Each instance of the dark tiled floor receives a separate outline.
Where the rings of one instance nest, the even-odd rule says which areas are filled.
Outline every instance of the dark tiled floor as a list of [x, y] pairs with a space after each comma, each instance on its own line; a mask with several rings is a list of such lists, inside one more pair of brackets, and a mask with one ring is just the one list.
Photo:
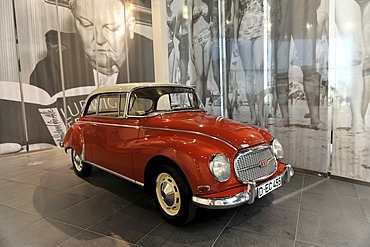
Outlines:
[[70, 157], [61, 149], [57, 148], [45, 151], [4, 156], [0, 156], [0, 246], [151, 246], [286, 246], [306, 247], [311, 246], [370, 246], [370, 187], [301, 173], [297, 173], [290, 183], [250, 205], [228, 210], [201, 210], [193, 222], [184, 227], [175, 227], [165, 222], [155, 207], [152, 199], [140, 186], [134, 185], [95, 168], [91, 176], [84, 180], [74, 175], [70, 162]]

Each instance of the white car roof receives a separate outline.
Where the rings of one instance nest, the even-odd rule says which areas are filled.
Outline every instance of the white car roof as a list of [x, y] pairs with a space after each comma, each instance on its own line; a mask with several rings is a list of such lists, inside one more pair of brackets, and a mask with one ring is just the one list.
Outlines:
[[90, 93], [89, 97], [93, 95], [99, 94], [102, 93], [112, 93], [117, 92], [121, 93], [128, 92], [132, 91], [133, 89], [147, 87], [165, 86], [170, 87], [181, 87], [190, 88], [192, 87], [182, 85], [182, 84], [173, 83], [169, 83], [149, 82], [146, 82], [142, 83], [127, 83], [104, 86], [96, 89]]

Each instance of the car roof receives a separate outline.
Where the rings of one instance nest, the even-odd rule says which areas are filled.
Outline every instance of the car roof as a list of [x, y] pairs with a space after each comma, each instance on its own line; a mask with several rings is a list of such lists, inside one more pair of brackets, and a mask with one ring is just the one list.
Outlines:
[[93, 95], [99, 94], [102, 93], [121, 93], [130, 92], [135, 89], [139, 88], [150, 87], [179, 87], [192, 88], [189, 86], [185, 86], [181, 84], [173, 83], [169, 83], [149, 82], [146, 82], [142, 83], [129, 83], [117, 84], [106, 86], [101, 87], [96, 89], [90, 93], [89, 97]]

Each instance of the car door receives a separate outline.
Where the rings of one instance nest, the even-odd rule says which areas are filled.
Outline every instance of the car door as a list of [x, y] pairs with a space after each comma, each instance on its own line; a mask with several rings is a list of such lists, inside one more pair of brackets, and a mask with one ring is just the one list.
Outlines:
[[97, 116], [96, 118], [98, 104], [99, 100], [99, 95], [97, 95], [91, 98], [87, 103], [86, 111], [85, 111], [83, 116], [79, 119], [79, 126], [81, 130], [84, 148], [84, 160], [93, 163], [95, 163], [95, 159], [94, 154], [96, 153], [94, 149], [95, 149], [95, 143], [97, 143], [95, 130], [96, 132], [96, 128]]
[[131, 179], [134, 179], [134, 175], [132, 167], [132, 146], [138, 135], [138, 120], [132, 119], [127, 119], [122, 112], [125, 108], [126, 100], [126, 94], [112, 93], [108, 94], [101, 94], [99, 97], [96, 116], [92, 119], [90, 132], [85, 137], [89, 147], [93, 163], [101, 167], [109, 170]]

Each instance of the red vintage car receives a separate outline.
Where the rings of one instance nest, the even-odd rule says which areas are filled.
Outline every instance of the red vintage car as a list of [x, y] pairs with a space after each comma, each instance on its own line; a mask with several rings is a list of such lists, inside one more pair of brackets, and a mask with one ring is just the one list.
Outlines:
[[64, 139], [64, 147], [66, 151], [70, 149], [74, 171], [80, 177], [88, 176], [94, 166], [149, 189], [154, 196], [157, 205], [167, 221], [176, 225], [182, 225], [190, 221], [195, 215], [198, 207], [218, 209], [235, 207], [247, 203], [252, 204], [256, 197], [260, 198], [281, 186], [285, 182], [289, 182], [294, 173], [292, 166], [282, 162], [283, 149], [280, 143], [264, 130], [231, 120], [208, 114], [193, 88], [176, 84], [144, 83], [142, 84], [119, 84], [100, 88], [94, 91], [88, 96], [79, 121], [70, 127]]

